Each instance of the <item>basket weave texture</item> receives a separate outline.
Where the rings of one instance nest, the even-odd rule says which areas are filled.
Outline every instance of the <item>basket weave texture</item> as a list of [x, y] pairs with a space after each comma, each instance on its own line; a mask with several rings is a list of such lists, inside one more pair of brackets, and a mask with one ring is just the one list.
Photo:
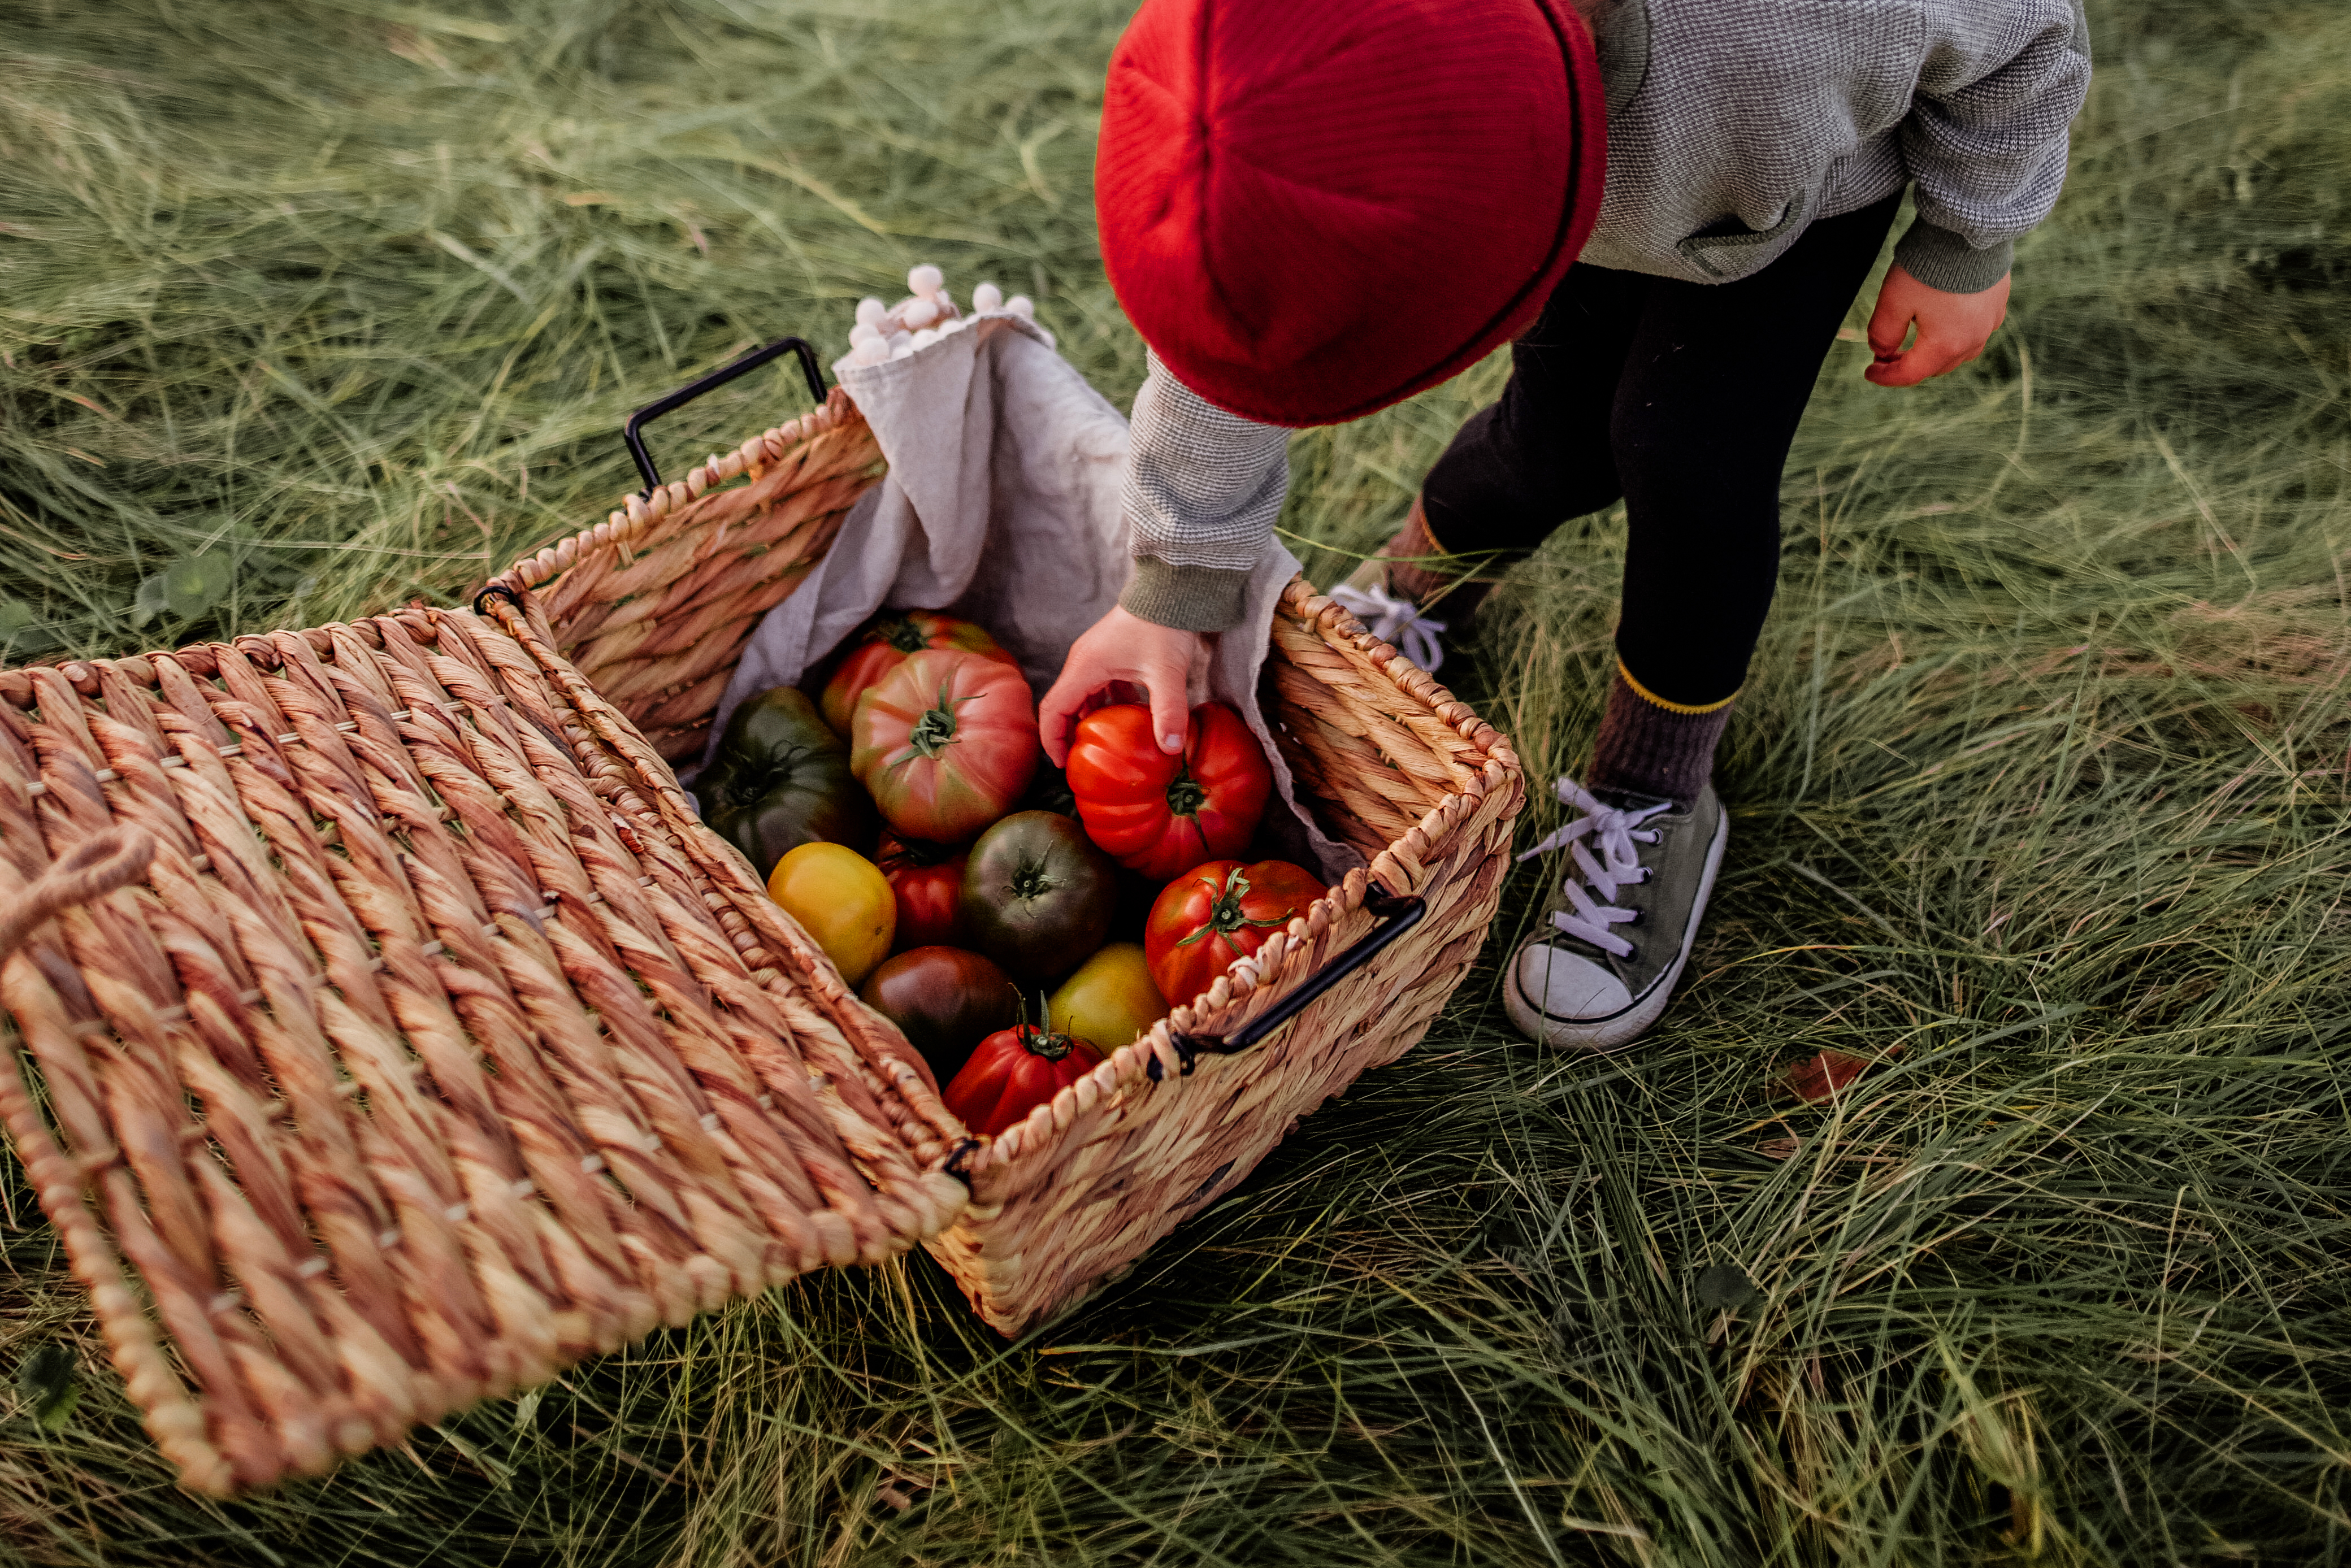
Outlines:
[[960, 1135], [898, 1036], [856, 1005], [804, 932], [744, 887], [749, 870], [683, 806], [641, 785], [667, 768], [578, 674], [532, 659], [549, 634], [502, 603], [505, 631], [465, 611], [425, 611], [117, 661], [0, 672], [0, 992], [40, 1081], [37, 1101], [10, 1041], [0, 1074], [0, 1113], [93, 1304], [111, 1355], [152, 1436], [192, 1488], [218, 1494], [311, 1472], [475, 1401], [547, 1379], [570, 1362], [827, 1264], [882, 1261], [947, 1223], [967, 1196], [939, 1166]]
[[[1307, 1112], [1416, 1044], [1473, 961], [1499, 901], [1512, 821], [1524, 804], [1523, 769], [1507, 740], [1343, 610], [1294, 580], [1274, 618], [1262, 705], [1304, 800], [1329, 831], [1369, 861], [1262, 949], [1017, 1125], [956, 1163], [972, 1186], [972, 1206], [930, 1246], [992, 1327], [1014, 1335], [1061, 1312], [1246, 1175]], [[638, 595], [688, 598], [622, 563], [664, 559], [699, 585], [726, 581], [745, 516], [836, 519], [758, 534], [795, 540], [800, 573], [833, 541], [839, 517], [881, 474], [879, 453], [855, 404], [837, 388], [822, 410], [709, 463], [587, 533], [525, 560], [496, 581], [541, 594], [555, 641], [541, 660], [570, 660], [589, 681], [627, 680], [623, 709], [657, 716], [661, 734], [700, 738], [748, 631], [731, 622], [705, 647], [668, 657], [659, 686], [637, 666], [603, 663], [617, 612], [603, 596], [623, 585]], [[1372, 882], [1393, 894], [1424, 896], [1429, 912], [1421, 924], [1247, 1054], [1188, 1058], [1177, 1037], [1228, 1035], [1279, 1004], [1378, 924], [1364, 906]]]

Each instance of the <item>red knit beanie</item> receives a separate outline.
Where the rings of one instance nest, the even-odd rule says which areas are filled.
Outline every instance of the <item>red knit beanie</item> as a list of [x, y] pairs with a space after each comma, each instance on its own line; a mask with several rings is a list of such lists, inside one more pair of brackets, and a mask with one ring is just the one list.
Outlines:
[[1583, 244], [1598, 211], [1604, 167], [1604, 99], [1589, 31], [1567, 0], [1144, 0], [1109, 65], [1096, 172], [1099, 235], [1108, 277], [1135, 328], [1180, 382], [1214, 404], [1257, 421], [1295, 427], [1338, 422], [1372, 413], [1456, 374], [1528, 327]]

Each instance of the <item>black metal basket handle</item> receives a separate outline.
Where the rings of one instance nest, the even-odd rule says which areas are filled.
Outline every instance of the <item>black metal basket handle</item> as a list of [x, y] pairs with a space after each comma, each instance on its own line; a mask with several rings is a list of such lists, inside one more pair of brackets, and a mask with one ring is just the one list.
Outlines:
[[644, 444], [641, 432], [646, 423], [789, 352], [796, 352], [813, 400], [821, 406], [827, 397], [827, 383], [812, 346], [799, 337], [787, 337], [752, 350], [674, 392], [637, 409], [623, 425], [623, 439], [646, 486], [642, 494], [647, 499], [663, 483]]
[[[1170, 1040], [1179, 1059], [1181, 1075], [1190, 1075], [1200, 1054], [1230, 1055], [1245, 1051], [1269, 1037], [1343, 979], [1363, 967], [1424, 919], [1428, 910], [1424, 897], [1395, 895], [1376, 882], [1366, 887], [1364, 908], [1386, 922], [1337, 957], [1273, 1009], [1230, 1036], [1170, 1034]], [[1147, 1075], [1155, 1082], [1164, 1077], [1161, 1061], [1155, 1052], [1146, 1068]]]

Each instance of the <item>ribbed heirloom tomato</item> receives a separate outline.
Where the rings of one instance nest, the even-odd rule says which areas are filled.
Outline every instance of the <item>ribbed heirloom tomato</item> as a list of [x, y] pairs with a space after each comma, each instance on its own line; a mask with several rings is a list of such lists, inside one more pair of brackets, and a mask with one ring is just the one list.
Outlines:
[[925, 946], [954, 943], [957, 933], [961, 886], [967, 857], [964, 852], [924, 841], [883, 834], [876, 861], [895, 894], [897, 914], [895, 948], [901, 952]]
[[901, 835], [949, 843], [966, 841], [1009, 811], [1031, 779], [1040, 754], [1034, 701], [1018, 668], [970, 653], [935, 650], [915, 653], [859, 698], [852, 726], [852, 767], [891, 827]]
[[913, 654], [929, 649], [960, 650], [1008, 664], [1014, 662], [987, 631], [971, 622], [926, 610], [883, 610], [848, 640], [848, 652], [823, 689], [820, 706], [824, 721], [841, 736], [849, 737], [857, 700], [866, 690], [887, 676]]
[[1034, 1108], [1050, 1103], [1061, 1088], [1075, 1082], [1101, 1062], [1103, 1055], [1091, 1042], [1024, 1023], [987, 1036], [942, 1095], [946, 1106], [975, 1134], [997, 1135], [1026, 1118]]
[[1156, 881], [1167, 881], [1205, 861], [1236, 855], [1247, 846], [1263, 814], [1271, 786], [1271, 774], [1260, 746], [1238, 715], [1225, 704], [1208, 703], [1192, 708], [1186, 747], [1181, 756], [1169, 756], [1156, 745], [1148, 707], [1133, 704], [1109, 705], [1081, 717], [1074, 728], [1067, 768], [1069, 785], [1089, 837], [1120, 863]]
[[1162, 996], [1174, 1005], [1189, 1001], [1203, 992], [1237, 958], [1255, 954], [1271, 933], [1301, 915], [1326, 891], [1311, 874], [1294, 864], [1271, 860], [1248, 863], [1228, 860], [1201, 865], [1169, 883], [1155, 902], [1146, 928], [1144, 946], [1151, 975]]

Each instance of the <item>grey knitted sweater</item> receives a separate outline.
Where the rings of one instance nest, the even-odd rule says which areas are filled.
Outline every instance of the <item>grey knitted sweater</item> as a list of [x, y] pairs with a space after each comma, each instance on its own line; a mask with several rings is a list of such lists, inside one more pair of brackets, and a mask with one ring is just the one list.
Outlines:
[[[1590, 0], [1609, 111], [1604, 204], [1582, 262], [1702, 283], [1734, 281], [1771, 265], [1813, 222], [1865, 207], [1913, 183], [1917, 218], [1896, 246], [1896, 260], [1928, 287], [1968, 294], [1994, 286], [2009, 270], [2015, 239], [2046, 217], [2063, 185], [2071, 123], [2085, 98], [2091, 62], [2078, 0]], [[1155, 356], [1135, 405], [1123, 507], [1137, 568], [1121, 603], [1143, 619], [1203, 632], [1231, 625], [1287, 490], [1286, 432], [1224, 413], [1168, 376]]]

